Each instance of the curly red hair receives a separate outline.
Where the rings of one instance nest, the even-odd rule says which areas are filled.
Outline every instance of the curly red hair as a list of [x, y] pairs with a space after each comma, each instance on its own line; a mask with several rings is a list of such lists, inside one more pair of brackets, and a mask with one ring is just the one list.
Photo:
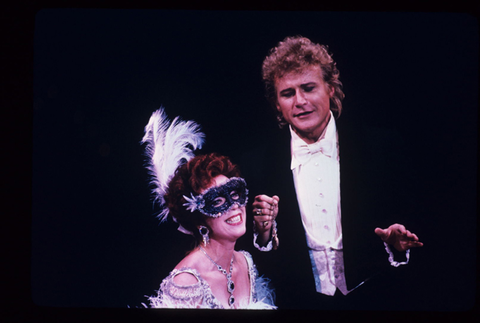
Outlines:
[[213, 180], [216, 176], [223, 175], [229, 178], [234, 177], [240, 177], [240, 172], [238, 166], [232, 163], [228, 157], [219, 155], [215, 153], [197, 156], [193, 158], [188, 162], [177, 169], [174, 176], [170, 182], [168, 188], [165, 198], [166, 205], [169, 209], [169, 213], [175, 221], [194, 234], [197, 243], [202, 240], [197, 228], [201, 225], [208, 227], [204, 219], [204, 215], [197, 211], [189, 212], [183, 204], [187, 202], [183, 196], [198, 195], [212, 184]]

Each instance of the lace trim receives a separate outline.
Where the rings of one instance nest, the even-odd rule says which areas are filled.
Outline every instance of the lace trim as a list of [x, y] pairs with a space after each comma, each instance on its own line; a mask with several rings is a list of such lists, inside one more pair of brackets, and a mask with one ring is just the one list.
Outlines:
[[[158, 296], [149, 298], [152, 307], [171, 308], [204, 308], [223, 308], [214, 296], [208, 284], [200, 275], [196, 270], [192, 268], [185, 267], [180, 269], [174, 269], [162, 282], [158, 292]], [[193, 275], [198, 281], [196, 284], [188, 285], [179, 285], [174, 282], [174, 277], [182, 273], [188, 273]]]
[[410, 249], [407, 249], [406, 252], [406, 261], [402, 262], [398, 262], [394, 260], [394, 256], [388, 244], [384, 242], [385, 249], [386, 251], [389, 255], [388, 259], [392, 267], [398, 267], [401, 265], [405, 265], [409, 263], [410, 255]]
[[258, 233], [254, 233], [253, 236], [253, 243], [254, 247], [263, 252], [267, 252], [272, 250], [273, 248], [273, 244], [272, 239], [269, 241], [267, 245], [262, 247], [258, 245], [257, 241], [258, 237]]
[[[198, 298], [202, 296], [201, 289], [201, 282], [198, 276], [199, 276], [197, 272], [192, 269], [185, 268], [171, 273], [172, 279], [169, 279], [163, 287], [162, 290], [171, 297], [179, 300], [194, 299]], [[192, 274], [196, 278], [198, 282], [192, 285], [179, 285], [174, 282], [174, 278], [181, 273], [187, 273]]]

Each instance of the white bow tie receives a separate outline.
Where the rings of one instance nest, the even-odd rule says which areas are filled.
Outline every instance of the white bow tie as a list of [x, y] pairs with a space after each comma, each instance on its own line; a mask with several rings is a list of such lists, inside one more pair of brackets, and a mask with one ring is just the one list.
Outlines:
[[321, 153], [328, 157], [332, 157], [333, 145], [333, 141], [324, 139], [312, 144], [303, 144], [299, 146], [293, 146], [293, 155], [301, 164], [305, 164], [311, 157], [313, 155], [320, 152]]

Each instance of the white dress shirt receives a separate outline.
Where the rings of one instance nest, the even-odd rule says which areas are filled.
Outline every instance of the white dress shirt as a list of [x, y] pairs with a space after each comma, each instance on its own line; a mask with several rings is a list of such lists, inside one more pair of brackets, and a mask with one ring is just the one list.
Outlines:
[[[344, 273], [340, 197], [340, 174], [338, 140], [334, 118], [331, 113], [330, 120], [324, 132], [316, 143], [308, 145], [290, 127], [291, 135], [291, 144], [292, 158], [291, 165], [297, 198], [308, 245], [317, 292], [333, 296], [337, 287], [344, 295], [348, 293], [346, 286]], [[306, 153], [307, 149], [313, 153]], [[304, 152], [298, 151], [303, 148]]]

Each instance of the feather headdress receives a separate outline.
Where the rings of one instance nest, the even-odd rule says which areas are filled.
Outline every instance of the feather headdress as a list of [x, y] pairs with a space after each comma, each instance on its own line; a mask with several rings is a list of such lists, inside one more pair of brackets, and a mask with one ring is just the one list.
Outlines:
[[182, 121], [178, 116], [171, 122], [167, 117], [163, 107], [161, 107], [153, 113], [148, 123], [145, 127], [145, 133], [141, 143], [147, 143], [145, 150], [148, 161], [147, 168], [151, 177], [152, 192], [154, 196], [154, 201], [158, 203], [163, 208], [158, 217], [162, 223], [166, 220], [169, 212], [168, 208], [164, 206], [165, 202], [164, 197], [166, 193], [169, 183], [178, 167], [187, 162], [194, 156], [194, 150], [201, 147], [204, 141], [205, 134], [200, 131], [200, 126], [193, 121]]

